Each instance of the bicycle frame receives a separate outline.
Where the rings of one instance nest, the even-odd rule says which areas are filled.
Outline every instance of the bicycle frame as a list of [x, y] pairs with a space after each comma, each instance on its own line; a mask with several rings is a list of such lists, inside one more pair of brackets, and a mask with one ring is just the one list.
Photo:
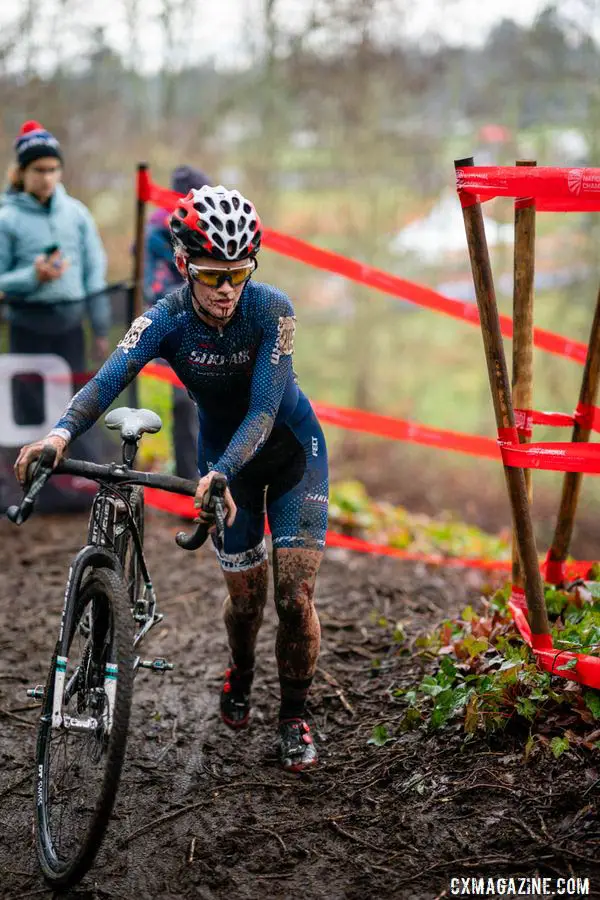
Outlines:
[[[105, 551], [114, 558], [122, 574], [121, 564], [115, 551], [108, 548], [121, 535], [128, 529], [132, 536], [135, 556], [140, 568], [144, 584], [144, 596], [134, 598], [132, 613], [135, 620], [140, 626], [134, 638], [134, 648], [152, 628], [162, 620], [162, 614], [156, 612], [157, 600], [148, 567], [144, 556], [142, 539], [127, 494], [102, 482], [94, 499], [90, 516], [91, 525], [89, 537], [89, 545]], [[119, 504], [124, 504], [126, 512], [125, 522], [121, 518], [122, 508]], [[133, 665], [137, 668], [139, 657]]]

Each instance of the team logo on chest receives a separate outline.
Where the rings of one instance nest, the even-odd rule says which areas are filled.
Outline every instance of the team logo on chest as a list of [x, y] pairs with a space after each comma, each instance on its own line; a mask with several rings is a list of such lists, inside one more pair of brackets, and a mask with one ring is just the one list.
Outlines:
[[217, 367], [225, 367], [245, 365], [251, 362], [250, 350], [246, 349], [242, 349], [228, 354], [219, 353], [211, 349], [206, 349], [203, 348], [192, 351], [188, 358], [188, 362], [193, 365], [212, 368]]

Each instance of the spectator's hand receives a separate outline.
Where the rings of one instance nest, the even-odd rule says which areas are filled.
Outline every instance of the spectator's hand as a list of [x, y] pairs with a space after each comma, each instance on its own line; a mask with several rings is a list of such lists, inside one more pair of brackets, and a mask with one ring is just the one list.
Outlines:
[[[216, 473], [215, 471], [211, 471], [199, 480], [194, 500], [194, 505], [198, 510], [198, 518], [201, 520], [209, 520], [213, 518], [202, 509], [204, 498], [209, 488], [210, 484]], [[224, 500], [224, 504], [226, 512], [226, 525], [231, 526], [236, 518], [237, 507], [228, 486], [225, 491]]]
[[38, 280], [43, 283], [60, 278], [69, 267], [68, 261], [62, 257], [58, 249], [55, 253], [48, 257], [43, 255], [38, 256], [34, 262], [34, 266]]
[[51, 435], [25, 446], [21, 449], [14, 466], [15, 475], [22, 486], [27, 478], [27, 470], [30, 464], [38, 459], [44, 447], [49, 446], [53, 447], [56, 451], [55, 467], [60, 462], [68, 445], [68, 441], [57, 435]]
[[109, 342], [107, 337], [96, 336], [94, 339], [93, 351], [93, 357], [96, 362], [102, 363], [109, 356]]

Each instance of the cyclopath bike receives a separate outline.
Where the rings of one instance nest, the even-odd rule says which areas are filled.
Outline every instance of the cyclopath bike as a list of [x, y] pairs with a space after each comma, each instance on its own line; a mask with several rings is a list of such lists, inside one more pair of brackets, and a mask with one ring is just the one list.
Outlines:
[[[158, 432], [162, 425], [160, 417], [150, 410], [123, 408], [113, 410], [104, 418], [107, 426], [120, 432], [122, 443], [122, 462], [103, 465], [77, 460], [64, 460], [54, 469], [55, 453], [50, 447], [30, 468], [22, 502], [6, 510], [8, 518], [19, 526], [31, 515], [37, 495], [53, 473], [72, 474], [99, 482], [90, 515], [86, 545], [77, 553], [69, 569], [59, 633], [45, 685], [28, 690], [27, 695], [42, 702], [36, 746], [34, 803], [37, 856], [45, 879], [54, 888], [68, 888], [79, 882], [91, 866], [105, 834], [116, 797], [126, 749], [134, 676], [140, 667], [163, 673], [174, 666], [162, 657], [144, 661], [138, 654], [139, 643], [163, 617], [157, 610], [157, 599], [143, 552], [144, 530], [144, 485], [194, 497], [198, 483], [175, 476], [137, 471], [132, 467], [142, 434]], [[193, 550], [202, 546], [214, 524], [216, 544], [223, 541], [225, 476], [216, 475], [202, 505], [208, 515], [191, 534], [177, 533], [175, 540], [182, 549]]]

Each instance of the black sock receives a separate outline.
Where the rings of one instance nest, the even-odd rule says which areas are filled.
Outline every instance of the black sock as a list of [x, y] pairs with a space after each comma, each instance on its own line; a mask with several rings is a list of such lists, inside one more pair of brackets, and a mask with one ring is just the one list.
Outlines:
[[281, 696], [281, 703], [279, 715], [280, 720], [299, 718], [305, 718], [305, 708], [306, 700], [313, 678], [303, 679], [292, 679], [285, 676], [280, 676]]
[[252, 668], [242, 670], [239, 668], [232, 662], [230, 665], [231, 673], [229, 677], [229, 681], [235, 694], [236, 693], [240, 693], [246, 695], [250, 694], [254, 673], [254, 669]]

